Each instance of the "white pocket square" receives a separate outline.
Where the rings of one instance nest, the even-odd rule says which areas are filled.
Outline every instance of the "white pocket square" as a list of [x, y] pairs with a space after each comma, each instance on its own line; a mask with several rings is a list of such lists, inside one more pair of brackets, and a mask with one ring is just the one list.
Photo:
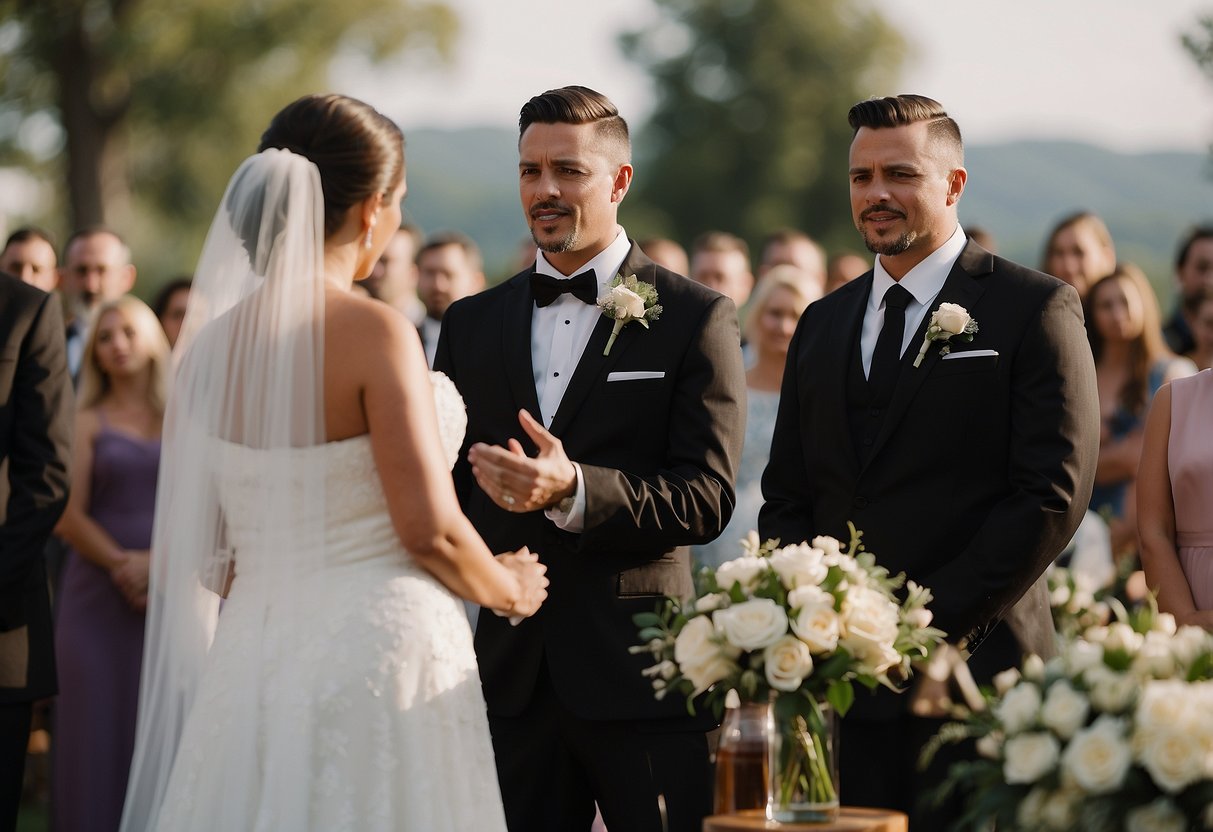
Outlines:
[[990, 357], [996, 357], [1000, 354], [996, 350], [988, 349], [982, 349], [979, 350], [952, 351], [942, 357], [942, 360], [947, 360], [965, 358]]
[[639, 380], [648, 379], [657, 379], [664, 378], [666, 372], [662, 371], [618, 371], [609, 373], [607, 377], [607, 382]]

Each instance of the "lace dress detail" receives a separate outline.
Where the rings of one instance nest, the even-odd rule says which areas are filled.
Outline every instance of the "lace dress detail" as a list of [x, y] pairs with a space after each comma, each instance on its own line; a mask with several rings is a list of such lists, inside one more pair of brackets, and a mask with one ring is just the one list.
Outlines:
[[[201, 687], [184, 731], [157, 828], [165, 830], [214, 830], [240, 827], [258, 830], [425, 830], [505, 830], [487, 721], [470, 632], [462, 603], [408, 556], [392, 526], [367, 435], [315, 447], [265, 452], [227, 444], [219, 450], [218, 486], [236, 559], [237, 576], [223, 610]], [[307, 455], [305, 469], [325, 479], [325, 534], [318, 567], [283, 587], [273, 567], [278, 557], [241, 548], [258, 520], [242, 509], [257, 502], [242, 496], [259, 487], [259, 474], [277, 453]], [[461, 398], [447, 377], [433, 374], [440, 433], [449, 460], [457, 456], [467, 422]], [[251, 791], [253, 806], [230, 807], [225, 801], [224, 760], [254, 754], [261, 779]], [[308, 614], [282, 616], [304, 631], [284, 632], [274, 613], [290, 604]], [[250, 708], [257, 709], [251, 723], [240, 721]], [[244, 736], [239, 727], [248, 723], [257, 728]]]

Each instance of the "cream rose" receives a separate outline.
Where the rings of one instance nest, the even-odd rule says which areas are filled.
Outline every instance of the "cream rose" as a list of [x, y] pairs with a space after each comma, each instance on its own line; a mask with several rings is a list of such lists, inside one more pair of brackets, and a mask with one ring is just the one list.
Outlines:
[[1125, 827], [1128, 832], [1185, 832], [1189, 827], [1184, 815], [1171, 801], [1164, 797], [1160, 797], [1145, 806], [1135, 807], [1128, 811], [1125, 818]]
[[964, 307], [951, 303], [941, 303], [934, 315], [934, 321], [943, 331], [952, 335], [962, 334], [972, 318]]
[[1134, 745], [1137, 750], [1137, 758], [1160, 789], [1173, 795], [1205, 776], [1207, 750], [1198, 736], [1193, 736], [1181, 725], [1154, 728], [1147, 732], [1139, 730], [1134, 737]]
[[1190, 692], [1186, 683], [1178, 680], [1148, 681], [1143, 686], [1136, 709], [1134, 722], [1139, 732], [1149, 732], [1165, 730], [1172, 726], [1182, 725], [1187, 719]]
[[695, 608], [696, 612], [701, 613], [711, 612], [729, 605], [729, 596], [725, 593], [720, 593], [712, 593], [706, 594], [695, 601]]
[[1008, 739], [1003, 746], [1004, 758], [1004, 778], [1008, 784], [1029, 784], [1037, 781], [1056, 767], [1060, 753], [1060, 746], [1057, 738], [1047, 732], [1033, 732], [1020, 734]]
[[1025, 678], [1038, 683], [1043, 682], [1045, 667], [1045, 662], [1038, 656], [1033, 654], [1026, 657], [1023, 663], [1022, 673]]
[[1041, 819], [1046, 828], [1060, 832], [1071, 832], [1075, 828], [1078, 817], [1078, 803], [1082, 795], [1070, 789], [1063, 788], [1052, 792], [1044, 801], [1041, 808]]
[[898, 611], [896, 606], [880, 592], [868, 588], [855, 586], [848, 591], [843, 611], [841, 644], [875, 674], [882, 673], [898, 661], [899, 656], [892, 648], [898, 633]]
[[1076, 733], [1063, 753], [1061, 762], [1063, 771], [1088, 793], [1105, 794], [1116, 790], [1121, 786], [1132, 761], [1131, 749], [1124, 738], [1124, 726], [1122, 720], [1105, 715], [1098, 718], [1091, 726]]
[[715, 574], [718, 586], [727, 593], [735, 583], [740, 584], [742, 590], [748, 593], [753, 590], [760, 576], [768, 569], [770, 564], [766, 558], [754, 556], [745, 556], [724, 562], [717, 569]]
[[676, 637], [674, 647], [674, 659], [685, 671], [686, 666], [703, 664], [722, 654], [722, 648], [718, 641], [718, 633], [711, 618], [706, 616], [699, 616], [690, 618]]
[[694, 687], [692, 697], [700, 694], [707, 690], [711, 685], [726, 678], [736, 671], [737, 664], [722, 654], [701, 663], [681, 666], [681, 670], [684, 677], [691, 681]]
[[785, 588], [790, 590], [799, 587], [820, 585], [828, 573], [828, 568], [823, 559], [823, 552], [803, 543], [796, 545], [783, 547], [773, 552], [769, 559], [771, 567], [777, 572]]
[[788, 632], [788, 618], [785, 609], [770, 598], [755, 598], [712, 613], [713, 620], [731, 644], [744, 650], [758, 650], [771, 645]]
[[640, 318], [644, 316], [644, 301], [637, 293], [621, 284], [610, 289], [610, 298], [615, 310], [614, 316], [617, 320], [625, 317]]
[[817, 536], [811, 542], [811, 547], [822, 552], [825, 557], [835, 559], [839, 558], [842, 554], [841, 543], [835, 538], [827, 536]]
[[1131, 671], [1139, 676], [1157, 679], [1168, 679], [1177, 672], [1176, 660], [1170, 643], [1173, 637], [1161, 631], [1152, 631], [1145, 634], [1141, 645], [1131, 664]]
[[788, 595], [788, 604], [794, 610], [799, 610], [790, 624], [793, 633], [805, 643], [811, 652], [818, 655], [834, 651], [837, 647], [840, 635], [840, 618], [834, 607], [834, 596], [816, 586], [806, 586], [791, 591]]
[[1058, 681], [1049, 687], [1041, 711], [1041, 720], [1044, 725], [1052, 730], [1059, 736], [1065, 739], [1071, 738], [1077, 730], [1085, 724], [1090, 708], [1090, 703], [1085, 695], [1075, 690], [1068, 682]]
[[995, 713], [1008, 734], [1016, 734], [1033, 726], [1038, 720], [1041, 703], [1041, 692], [1035, 684], [1028, 682], [1022, 682], [1007, 692], [995, 708]]
[[993, 678], [993, 682], [996, 692], [999, 696], [1003, 696], [1017, 684], [1021, 679], [1021, 675], [1018, 668], [1013, 667], [996, 674]]
[[771, 687], [777, 690], [788, 692], [797, 691], [813, 668], [813, 662], [808, 646], [793, 635], [785, 635], [764, 649], [764, 667], [766, 678]]
[[1100, 663], [1082, 674], [1088, 690], [1088, 696], [1093, 706], [1101, 712], [1112, 714], [1122, 713], [1132, 705], [1139, 689], [1137, 680], [1129, 674], [1115, 671]]
[[1091, 643], [1081, 639], [1077, 639], [1066, 648], [1064, 655], [1064, 663], [1068, 675], [1075, 676], [1081, 675], [1090, 669], [1103, 664], [1103, 649], [1100, 645]]
[[997, 730], [979, 737], [974, 744], [977, 751], [981, 756], [995, 761], [1001, 757], [1004, 737]]

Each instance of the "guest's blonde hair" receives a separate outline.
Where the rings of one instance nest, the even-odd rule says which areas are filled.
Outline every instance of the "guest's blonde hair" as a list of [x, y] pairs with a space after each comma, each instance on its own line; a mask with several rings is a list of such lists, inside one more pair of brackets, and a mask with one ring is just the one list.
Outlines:
[[743, 332], [747, 340], [753, 341], [762, 315], [776, 289], [783, 288], [789, 290], [802, 302], [801, 313], [812, 303], [821, 297], [820, 287], [815, 280], [798, 267], [786, 264], [771, 267], [758, 282], [747, 308], [743, 324]]
[[89, 335], [82, 358], [77, 406], [82, 411], [98, 405], [111, 390], [110, 377], [101, 370], [96, 358], [96, 347], [102, 318], [110, 312], [117, 311], [134, 327], [137, 339], [148, 349], [150, 380], [148, 391], [148, 402], [158, 413], [163, 414], [165, 410], [168, 388], [170, 349], [164, 332], [156, 316], [148, 306], [133, 295], [126, 295], [101, 305], [92, 317]]

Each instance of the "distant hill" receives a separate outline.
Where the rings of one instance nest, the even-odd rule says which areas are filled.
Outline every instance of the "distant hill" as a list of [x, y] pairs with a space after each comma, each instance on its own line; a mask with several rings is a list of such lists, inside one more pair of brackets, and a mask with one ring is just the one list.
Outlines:
[[[968, 147], [966, 162], [970, 177], [961, 207], [961, 221], [983, 226], [996, 237], [1003, 255], [1036, 267], [1045, 233], [1058, 218], [1077, 209], [1091, 209], [1108, 221], [1122, 259], [1133, 260], [1146, 269], [1166, 300], [1170, 293], [1171, 265], [1176, 241], [1186, 228], [1197, 221], [1213, 222], [1213, 172], [1207, 154], [1175, 152], [1124, 154], [1081, 143], [1056, 141], [1023, 141]], [[407, 134], [409, 196], [405, 204], [408, 215], [427, 232], [455, 228], [467, 232], [483, 247], [491, 281], [510, 273], [521, 241], [528, 237], [517, 193], [516, 132], [501, 127], [458, 130], [414, 130]]]

